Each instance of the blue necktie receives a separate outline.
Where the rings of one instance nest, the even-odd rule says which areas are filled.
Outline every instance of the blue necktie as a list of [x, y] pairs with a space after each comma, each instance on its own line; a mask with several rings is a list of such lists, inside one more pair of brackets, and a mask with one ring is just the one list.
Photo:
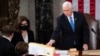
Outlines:
[[[70, 17], [70, 24], [72, 28], [72, 29], [74, 33], [74, 23], [72, 19], [72, 17]], [[74, 41], [74, 45], [76, 45], [75, 39]]]
[[72, 19], [72, 17], [70, 17], [70, 24], [72, 28], [72, 29], [74, 33], [74, 23]]

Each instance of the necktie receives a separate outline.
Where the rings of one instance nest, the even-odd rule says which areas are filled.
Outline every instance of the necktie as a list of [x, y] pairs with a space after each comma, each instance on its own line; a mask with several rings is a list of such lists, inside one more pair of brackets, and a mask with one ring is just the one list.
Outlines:
[[[73, 32], [74, 32], [74, 23], [71, 16], [70, 18], [70, 24], [72, 28]], [[75, 39], [74, 41], [74, 47], [76, 44]]]
[[74, 23], [72, 19], [72, 17], [70, 17], [70, 24], [72, 28], [73, 32], [74, 30]]

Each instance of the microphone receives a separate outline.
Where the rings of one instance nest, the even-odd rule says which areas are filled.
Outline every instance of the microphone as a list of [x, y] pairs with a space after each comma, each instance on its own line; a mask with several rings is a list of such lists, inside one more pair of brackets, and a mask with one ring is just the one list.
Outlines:
[[92, 28], [91, 30], [96, 36], [100, 41], [100, 38], [94, 29]]
[[91, 31], [96, 34], [96, 32], [92, 27]]

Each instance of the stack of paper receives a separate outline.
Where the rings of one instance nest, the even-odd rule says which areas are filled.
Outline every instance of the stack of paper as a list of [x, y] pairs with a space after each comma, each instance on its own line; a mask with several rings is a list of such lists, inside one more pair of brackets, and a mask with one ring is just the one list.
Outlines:
[[70, 56], [68, 50], [56, 50], [55, 52], [55, 56]]

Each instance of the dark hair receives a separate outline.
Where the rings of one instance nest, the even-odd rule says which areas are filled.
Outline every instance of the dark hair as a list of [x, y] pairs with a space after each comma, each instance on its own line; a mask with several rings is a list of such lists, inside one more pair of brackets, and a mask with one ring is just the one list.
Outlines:
[[21, 21], [26, 21], [28, 25], [28, 30], [30, 30], [30, 22], [28, 18], [24, 16], [19, 16], [17, 19], [17, 29], [20, 31], [18, 28], [21, 24], [23, 22]]
[[24, 42], [18, 42], [15, 47], [15, 50], [16, 54], [20, 56], [24, 54], [28, 53], [28, 44]]
[[1, 30], [1, 33], [4, 35], [8, 36], [8, 37], [14, 33], [14, 28], [9, 25], [4, 25]]

